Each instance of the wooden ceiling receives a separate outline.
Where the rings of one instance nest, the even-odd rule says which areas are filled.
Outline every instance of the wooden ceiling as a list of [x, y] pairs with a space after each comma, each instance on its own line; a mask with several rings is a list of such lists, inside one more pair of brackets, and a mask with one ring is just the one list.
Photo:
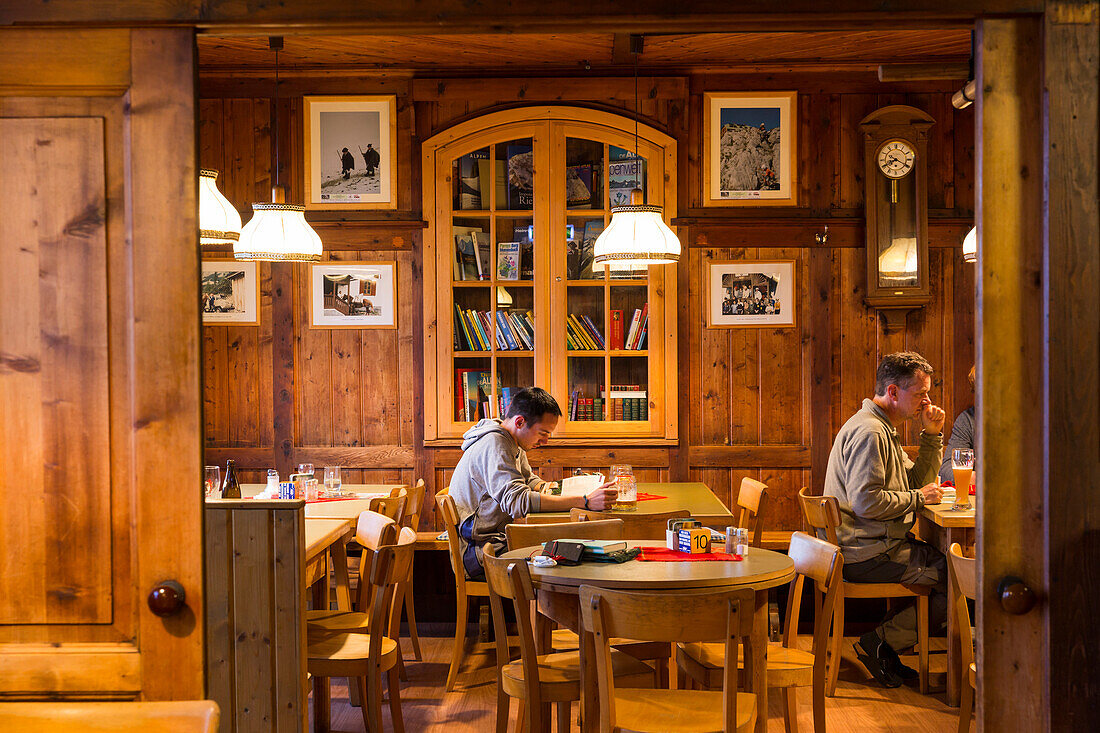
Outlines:
[[[626, 48], [626, 36], [605, 33], [517, 34], [382, 36], [354, 35], [286, 35], [279, 66], [288, 73], [335, 70], [403, 70], [436, 73], [474, 69], [544, 71], [630, 67], [633, 62]], [[638, 67], [654, 71], [655, 67], [691, 70], [786, 66], [802, 68], [873, 68], [882, 63], [959, 63], [970, 58], [970, 31], [965, 29], [759, 33], [726, 33], [679, 35], [646, 35]], [[266, 37], [201, 35], [198, 41], [200, 73], [237, 72], [270, 73], [274, 58]]]

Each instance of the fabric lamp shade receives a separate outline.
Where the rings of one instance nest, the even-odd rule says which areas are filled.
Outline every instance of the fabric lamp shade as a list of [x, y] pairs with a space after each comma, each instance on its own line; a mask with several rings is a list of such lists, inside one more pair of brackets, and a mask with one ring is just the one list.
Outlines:
[[977, 242], [976, 227], [970, 230], [964, 238], [962, 245], [962, 253], [964, 262], [968, 262], [972, 263], [976, 262], [977, 256]]
[[319, 261], [322, 253], [322, 242], [317, 234], [304, 219], [304, 206], [283, 203], [281, 190], [278, 186], [273, 191], [273, 203], [253, 203], [254, 215], [241, 232], [240, 238], [234, 247], [234, 258], [240, 260], [277, 261]]
[[234, 205], [218, 190], [216, 182], [218, 172], [214, 170], [202, 169], [200, 173], [199, 219], [200, 225], [200, 244], [205, 245], [236, 243], [240, 237], [242, 221]]
[[610, 223], [597, 239], [593, 248], [593, 268], [602, 266], [614, 270], [630, 270], [643, 269], [651, 265], [673, 264], [679, 260], [681, 249], [680, 240], [662, 219], [662, 207], [642, 204], [642, 191], [634, 189], [631, 196], [631, 204], [613, 208]]

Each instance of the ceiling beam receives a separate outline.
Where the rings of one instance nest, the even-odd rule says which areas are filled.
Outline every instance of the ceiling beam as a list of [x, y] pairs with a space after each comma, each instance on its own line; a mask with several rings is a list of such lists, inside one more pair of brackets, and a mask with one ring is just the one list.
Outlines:
[[924, 80], [966, 80], [970, 77], [971, 69], [968, 62], [960, 63], [901, 63], [879, 64], [878, 69], [878, 77], [881, 82], [888, 82]]

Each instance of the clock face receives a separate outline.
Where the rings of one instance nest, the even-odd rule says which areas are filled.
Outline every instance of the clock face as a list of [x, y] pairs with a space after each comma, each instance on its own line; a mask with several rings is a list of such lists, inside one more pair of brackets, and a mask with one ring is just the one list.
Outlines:
[[913, 168], [915, 160], [915, 151], [909, 143], [901, 140], [893, 140], [885, 143], [879, 150], [877, 156], [877, 164], [884, 175], [893, 179], [899, 179], [909, 174]]

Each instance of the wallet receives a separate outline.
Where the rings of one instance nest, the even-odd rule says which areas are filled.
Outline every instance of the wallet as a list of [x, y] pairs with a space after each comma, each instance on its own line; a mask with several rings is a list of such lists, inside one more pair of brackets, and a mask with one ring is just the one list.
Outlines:
[[584, 551], [584, 544], [577, 542], [555, 540], [547, 543], [545, 546], [542, 554], [546, 556], [553, 557], [559, 564], [570, 566], [579, 565]]

